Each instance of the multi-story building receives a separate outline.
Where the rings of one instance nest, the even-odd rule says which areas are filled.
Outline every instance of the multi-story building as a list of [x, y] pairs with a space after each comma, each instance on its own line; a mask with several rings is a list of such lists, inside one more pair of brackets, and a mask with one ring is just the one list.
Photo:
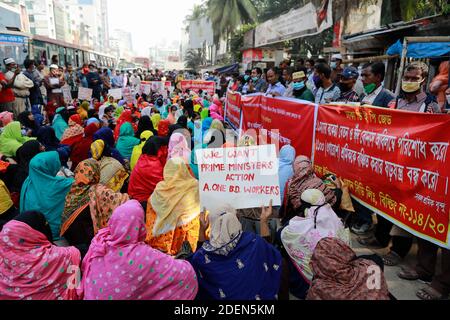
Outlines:
[[109, 46], [111, 50], [116, 57], [120, 59], [122, 58], [131, 61], [134, 55], [132, 37], [131, 33], [124, 30], [119, 29], [115, 29], [113, 32], [114, 36], [109, 37]]

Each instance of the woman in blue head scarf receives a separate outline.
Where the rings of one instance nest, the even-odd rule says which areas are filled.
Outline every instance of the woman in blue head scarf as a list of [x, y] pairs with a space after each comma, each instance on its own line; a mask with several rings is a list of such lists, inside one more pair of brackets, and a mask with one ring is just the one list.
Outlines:
[[296, 157], [296, 152], [294, 148], [289, 145], [285, 145], [287, 146], [282, 147], [280, 151], [279, 168], [279, 179], [281, 194], [281, 202], [283, 203], [285, 191], [286, 183], [293, 177], [294, 173], [293, 165]]

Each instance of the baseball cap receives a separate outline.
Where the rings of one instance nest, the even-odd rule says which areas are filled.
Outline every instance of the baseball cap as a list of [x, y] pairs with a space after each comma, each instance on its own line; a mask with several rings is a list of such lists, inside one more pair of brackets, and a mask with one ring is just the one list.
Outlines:
[[334, 59], [339, 60], [343, 60], [343, 58], [341, 54], [333, 54], [331, 59], [333, 60]]
[[5, 60], [4, 58], [4, 63], [5, 65], [14, 64], [16, 63], [14, 59], [12, 58], [6, 58]]
[[343, 72], [342, 75], [343, 78], [350, 79], [358, 79], [359, 77], [359, 73], [357, 69], [353, 67], [346, 67]]

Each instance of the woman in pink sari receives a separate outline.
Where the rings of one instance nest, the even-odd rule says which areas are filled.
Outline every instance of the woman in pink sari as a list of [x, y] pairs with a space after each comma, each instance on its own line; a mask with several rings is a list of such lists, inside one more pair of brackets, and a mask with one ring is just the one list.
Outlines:
[[146, 232], [143, 207], [135, 200], [131, 200], [115, 210], [109, 222], [108, 227], [100, 231], [92, 242], [89, 251], [82, 264], [83, 279], [80, 291], [84, 293], [84, 300], [194, 300], [198, 290], [198, 285], [195, 272], [189, 262], [182, 260], [177, 260], [154, 249], [144, 243]]
[[36, 212], [25, 212], [6, 224], [0, 232], [0, 300], [77, 300], [78, 298], [75, 288], [77, 284], [75, 283], [81, 260], [80, 252], [74, 247], [57, 247], [52, 244], [52, 234], [49, 226], [43, 214]]

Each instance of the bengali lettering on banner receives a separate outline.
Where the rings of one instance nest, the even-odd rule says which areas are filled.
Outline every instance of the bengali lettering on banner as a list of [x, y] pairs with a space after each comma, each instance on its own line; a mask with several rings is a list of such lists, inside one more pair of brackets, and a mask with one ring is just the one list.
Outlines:
[[450, 139], [450, 117], [446, 115], [432, 115], [369, 107], [329, 106], [320, 106], [315, 131], [315, 171], [321, 176], [331, 172], [342, 177], [347, 184], [354, 198], [370, 209], [417, 236], [443, 247], [450, 248], [449, 235], [450, 195], [450, 166], [446, 158]]
[[304, 155], [312, 158], [313, 148], [314, 118], [316, 105], [305, 101], [281, 98], [261, 97], [261, 111], [260, 111], [262, 136], [267, 136], [269, 142], [274, 143], [282, 147], [286, 145], [291, 145], [296, 149], [297, 155]]
[[212, 96], [215, 94], [215, 90], [216, 90], [214, 81], [191, 80], [183, 80], [182, 79], [181, 84], [182, 91], [189, 89], [197, 93], [201, 90], [208, 92], [209, 95]]
[[266, 141], [260, 141], [260, 143], [273, 143], [281, 147], [285, 145], [291, 145], [296, 149], [297, 154], [312, 157], [313, 149], [313, 140], [315, 109], [316, 105], [305, 101], [282, 98], [275, 98], [260, 95], [256, 96], [242, 96], [242, 104], [243, 132], [254, 129], [260, 138], [266, 138]]
[[199, 173], [199, 187], [201, 206], [213, 213], [219, 213], [224, 212], [228, 209], [236, 209], [259, 208], [263, 206], [268, 206], [271, 200], [273, 200], [273, 205], [277, 206], [281, 205], [281, 201], [278, 171], [278, 159], [275, 145], [264, 145], [248, 147], [207, 149], [197, 150], [197, 154]]
[[228, 91], [227, 96], [226, 104], [225, 119], [232, 127], [234, 130], [238, 130], [240, 128], [241, 112], [241, 96], [239, 93], [235, 92]]

